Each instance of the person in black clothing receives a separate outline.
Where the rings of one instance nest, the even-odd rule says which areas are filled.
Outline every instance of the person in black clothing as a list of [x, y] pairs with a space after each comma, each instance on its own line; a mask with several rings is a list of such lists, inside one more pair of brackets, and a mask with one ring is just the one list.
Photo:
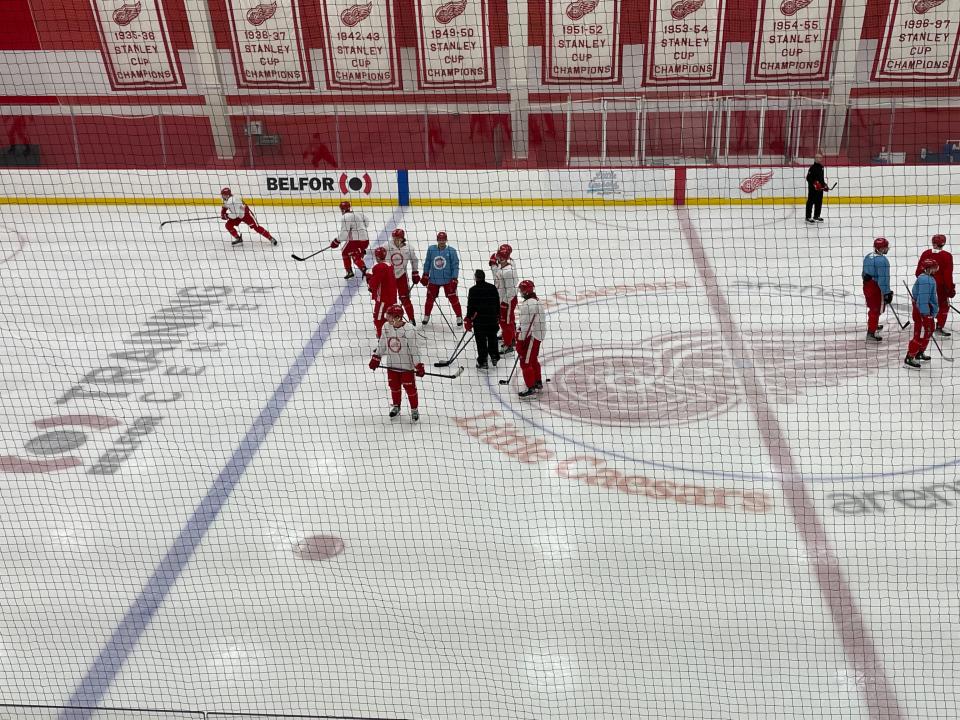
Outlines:
[[823, 155], [818, 152], [806, 175], [806, 180], [808, 184], [808, 194], [805, 211], [807, 223], [823, 222], [821, 215], [824, 191], [828, 190], [824, 176]]
[[466, 316], [464, 323], [465, 330], [474, 331], [478, 354], [477, 369], [488, 370], [488, 355], [495, 367], [500, 359], [497, 337], [500, 315], [500, 298], [496, 287], [486, 281], [484, 271], [477, 269], [474, 275], [476, 284], [469, 290]]

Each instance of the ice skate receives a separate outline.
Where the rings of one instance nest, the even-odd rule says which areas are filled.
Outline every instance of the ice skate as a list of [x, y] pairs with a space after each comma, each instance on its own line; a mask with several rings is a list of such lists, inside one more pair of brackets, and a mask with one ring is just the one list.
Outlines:
[[921, 363], [911, 356], [906, 356], [904, 360], [904, 365], [909, 369], [918, 369], [922, 368]]
[[880, 342], [884, 339], [879, 335], [878, 336], [877, 330], [873, 332], [866, 332], [866, 340], [876, 342]]
[[418, 422], [420, 418], [419, 410], [414, 408], [411, 412], [411, 418], [414, 423]]
[[401, 410], [400, 405], [393, 405], [389, 412], [389, 417], [394, 418], [399, 415]]

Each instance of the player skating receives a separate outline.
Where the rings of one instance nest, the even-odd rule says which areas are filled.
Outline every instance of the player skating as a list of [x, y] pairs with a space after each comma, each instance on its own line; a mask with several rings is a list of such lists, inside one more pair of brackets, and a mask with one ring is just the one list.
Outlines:
[[502, 244], [495, 255], [497, 262], [494, 272], [494, 284], [499, 294], [501, 304], [499, 321], [503, 345], [499, 352], [505, 354], [513, 352], [516, 336], [516, 310], [518, 302], [517, 291], [517, 279], [516, 270], [512, 260], [512, 247], [508, 244]]
[[929, 258], [921, 262], [922, 270], [921, 274], [916, 280], [911, 293], [913, 301], [913, 317], [915, 328], [913, 337], [909, 343], [904, 363], [909, 369], [918, 369], [922, 367], [920, 361], [928, 361], [932, 359], [924, 352], [935, 329], [936, 319], [939, 309], [937, 298], [937, 288], [933, 275], [938, 269], [936, 260]]
[[435, 302], [442, 287], [456, 317], [456, 325], [463, 326], [461, 305], [456, 293], [459, 273], [459, 257], [456, 249], [448, 244], [447, 234], [442, 231], [437, 233], [437, 242], [429, 248], [424, 262], [421, 283], [427, 287], [427, 294], [424, 309], [423, 325], [428, 323]]
[[386, 309], [388, 323], [384, 328], [376, 350], [369, 363], [370, 370], [376, 370], [385, 359], [392, 406], [388, 417], [395, 418], [400, 414], [401, 388], [405, 391], [411, 408], [411, 417], [414, 422], [419, 421], [418, 396], [415, 378], [424, 376], [426, 370], [420, 359], [417, 334], [414, 326], [407, 326], [403, 317], [403, 308], [397, 303]]
[[352, 279], [355, 275], [350, 263], [352, 262], [365, 277], [367, 270], [364, 260], [364, 256], [369, 245], [369, 239], [367, 231], [369, 221], [365, 214], [353, 211], [350, 201], [342, 201], [339, 206], [342, 214], [341, 221], [341, 227], [338, 237], [332, 241], [330, 248], [337, 249], [343, 243], [342, 259], [346, 274], [344, 279]]
[[890, 288], [890, 264], [886, 256], [889, 250], [889, 242], [884, 238], [875, 238], [873, 245], [873, 251], [864, 257], [862, 268], [863, 291], [868, 309], [867, 328], [867, 340], [878, 342], [882, 341], [882, 337], [877, 332], [884, 327], [878, 323], [883, 306], [892, 302], [893, 293]]
[[232, 245], [240, 245], [243, 241], [242, 236], [238, 233], [236, 228], [243, 222], [275, 246], [279, 243], [266, 229], [259, 225], [250, 209], [239, 196], [234, 195], [229, 187], [224, 187], [221, 191], [221, 198], [222, 202], [221, 219], [226, 220], [225, 228], [233, 238]]
[[539, 355], [540, 347], [545, 336], [546, 322], [542, 307], [535, 292], [535, 284], [530, 280], [525, 280], [519, 283], [518, 289], [523, 301], [519, 303], [517, 314], [517, 336], [516, 349], [526, 389], [518, 394], [523, 398], [528, 397], [543, 388]]
[[388, 307], [394, 306], [397, 302], [397, 285], [393, 269], [387, 261], [387, 249], [383, 247], [377, 247], [374, 252], [376, 263], [371, 272], [367, 277], [368, 285], [374, 305], [373, 314], [373, 320], [377, 337], [381, 337], [382, 329], [387, 320], [386, 313]]
[[944, 249], [947, 240], [944, 234], [935, 234], [931, 240], [933, 247], [924, 251], [920, 256], [915, 274], [918, 278], [923, 272], [923, 265], [926, 260], [931, 259], [937, 263], [938, 269], [933, 276], [936, 286], [936, 292], [939, 309], [936, 319], [936, 334], [945, 337], [953, 335], [944, 328], [950, 309], [950, 299], [955, 296], [955, 287], [953, 279], [953, 265], [952, 254]]
[[[412, 325], [416, 326], [413, 306], [410, 297], [412, 287], [420, 283], [419, 261], [413, 248], [408, 245], [403, 228], [395, 228], [392, 233], [390, 245], [388, 247], [388, 259], [393, 268], [399, 301], [403, 307]], [[412, 273], [408, 278], [407, 270], [408, 265]]]

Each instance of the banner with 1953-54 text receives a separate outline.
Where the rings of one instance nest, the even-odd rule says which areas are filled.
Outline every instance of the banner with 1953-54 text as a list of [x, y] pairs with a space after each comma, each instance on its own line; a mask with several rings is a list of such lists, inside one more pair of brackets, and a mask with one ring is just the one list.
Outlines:
[[651, 18], [649, 39], [647, 45], [646, 82], [655, 85], [708, 84], [719, 82], [722, 78], [723, 66], [723, 29], [725, 0], [651, 0]]
[[115, 90], [144, 90], [181, 89], [185, 87], [182, 73], [168, 34], [162, 0], [90, 0], [101, 42], [102, 52], [111, 88]]

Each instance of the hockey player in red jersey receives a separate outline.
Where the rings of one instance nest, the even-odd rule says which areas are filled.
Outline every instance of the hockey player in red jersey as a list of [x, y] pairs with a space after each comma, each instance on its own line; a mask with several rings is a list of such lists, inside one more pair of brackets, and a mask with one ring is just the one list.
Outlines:
[[516, 271], [511, 259], [512, 253], [512, 247], [508, 244], [501, 244], [496, 254], [497, 264], [494, 270], [494, 284], [498, 291], [501, 303], [500, 308], [500, 325], [503, 347], [500, 352], [505, 354], [513, 352], [516, 335], [516, 309], [518, 304], [517, 281]]
[[519, 393], [519, 397], [526, 398], [543, 388], [539, 353], [542, 342], [545, 337], [546, 324], [543, 309], [535, 292], [534, 283], [528, 279], [519, 283], [518, 290], [523, 299], [517, 310], [517, 332], [518, 338], [516, 346], [520, 366], [527, 389]]
[[229, 187], [224, 187], [221, 191], [222, 208], [221, 213], [221, 219], [226, 220], [225, 228], [233, 238], [232, 245], [239, 245], [244, 241], [236, 229], [241, 223], [244, 223], [275, 246], [279, 243], [266, 229], [259, 225], [250, 209], [241, 198], [233, 194]]
[[369, 245], [369, 237], [367, 231], [369, 220], [363, 213], [353, 211], [350, 201], [342, 201], [339, 206], [342, 214], [341, 221], [341, 227], [338, 237], [331, 242], [330, 247], [335, 249], [344, 244], [342, 255], [343, 264], [346, 272], [345, 279], [351, 279], [356, 275], [351, 267], [351, 262], [359, 269], [362, 275], [366, 275], [367, 269], [363, 259]]
[[953, 335], [944, 328], [950, 309], [950, 299], [954, 297], [956, 293], [953, 277], [953, 265], [952, 254], [944, 249], [947, 240], [944, 234], [937, 234], [932, 237], [932, 248], [925, 250], [920, 256], [915, 274], [918, 278], [923, 272], [924, 262], [928, 259], [934, 260], [939, 268], [933, 275], [936, 285], [936, 292], [939, 308], [936, 318], [936, 334], [945, 337]]
[[[406, 239], [405, 232], [402, 228], [397, 228], [392, 231], [391, 242], [388, 247], [388, 262], [393, 267], [396, 280], [398, 298], [406, 313], [411, 325], [416, 326], [413, 306], [410, 297], [411, 288], [419, 284], [421, 279], [418, 268], [419, 261], [414, 250], [409, 245]], [[411, 276], [406, 275], [408, 264], [411, 271]]]
[[411, 408], [411, 417], [414, 422], [419, 421], [418, 396], [415, 378], [424, 376], [425, 368], [420, 359], [417, 334], [415, 328], [406, 324], [403, 317], [403, 308], [395, 303], [386, 310], [388, 322], [379, 341], [378, 346], [369, 363], [370, 370], [376, 370], [384, 361], [387, 368], [389, 386], [392, 406], [388, 417], [395, 418], [400, 414], [401, 388], [406, 392]]
[[387, 249], [383, 247], [377, 247], [374, 252], [376, 263], [371, 273], [367, 275], [368, 286], [374, 303], [373, 320], [377, 337], [381, 337], [382, 329], [387, 320], [386, 315], [387, 308], [394, 306], [397, 302], [397, 286], [393, 268], [387, 261]]

